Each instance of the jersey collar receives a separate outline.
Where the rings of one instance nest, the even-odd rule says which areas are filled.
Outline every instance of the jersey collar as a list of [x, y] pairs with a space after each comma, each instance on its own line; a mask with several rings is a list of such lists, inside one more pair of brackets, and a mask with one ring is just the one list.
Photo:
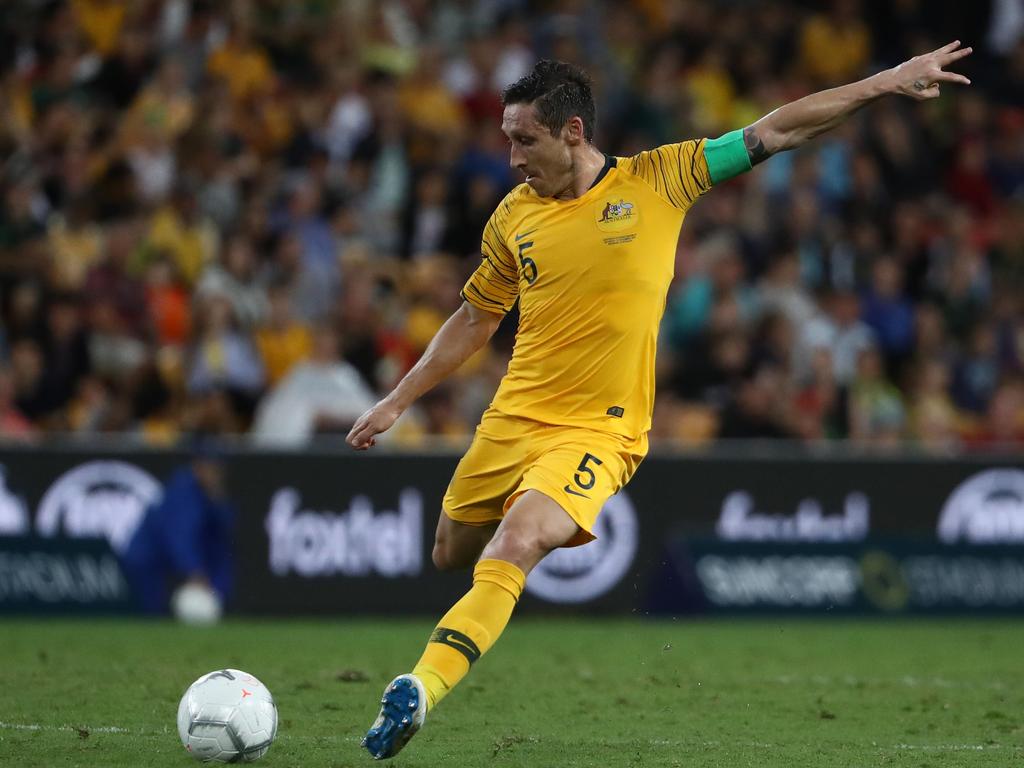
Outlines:
[[604, 178], [612, 167], [616, 167], [616, 157], [605, 154], [605, 161], [604, 165], [599, 173], [588, 189], [588, 191], [597, 186]]

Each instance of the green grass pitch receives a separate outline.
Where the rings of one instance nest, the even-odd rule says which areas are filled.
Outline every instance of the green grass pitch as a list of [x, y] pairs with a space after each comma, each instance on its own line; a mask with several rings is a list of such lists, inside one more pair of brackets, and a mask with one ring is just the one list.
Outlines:
[[[1024, 766], [1024, 624], [1010, 621], [892, 622], [760, 620], [739, 621], [519, 620], [428, 720], [423, 730], [390, 765], [396, 768], [553, 767], [844, 766]], [[0, 765], [53, 768], [59, 766], [188, 766], [196, 763], [180, 747], [175, 726], [176, 705], [186, 686], [202, 673], [230, 665], [260, 676], [276, 697], [281, 719], [279, 738], [261, 765], [339, 768], [375, 765], [357, 744], [374, 715], [383, 685], [395, 674], [412, 667], [432, 626], [424, 621], [233, 622], [201, 631], [163, 623], [5, 620], [0, 623]]]

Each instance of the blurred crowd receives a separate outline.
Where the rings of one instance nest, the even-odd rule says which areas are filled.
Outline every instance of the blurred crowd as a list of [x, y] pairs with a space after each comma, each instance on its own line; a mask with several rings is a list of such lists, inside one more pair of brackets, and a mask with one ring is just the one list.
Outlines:
[[[1024, 3], [903, 0], [800, 2], [793, 0], [223, 0], [7, 0], [0, 24], [0, 435], [7, 439], [118, 433], [165, 445], [194, 430], [247, 436], [264, 445], [301, 445], [317, 434], [340, 440], [356, 416], [398, 382], [460, 300], [459, 290], [478, 262], [482, 225], [517, 179], [500, 126], [500, 90], [545, 56], [580, 63], [595, 77], [599, 149], [619, 155], [686, 138], [719, 135], [807, 93], [871, 74], [957, 38], [976, 50], [955, 68], [974, 79], [970, 88], [948, 86], [939, 100], [918, 104], [892, 96], [798, 152], [780, 155], [698, 201], [685, 222], [661, 337], [653, 444], [735, 438], [848, 439], [865, 446], [919, 445], [938, 451], [1022, 443], [1024, 431]], [[409, 447], [467, 440], [504, 371], [516, 331], [513, 311], [491, 344], [407, 414], [388, 439]]]

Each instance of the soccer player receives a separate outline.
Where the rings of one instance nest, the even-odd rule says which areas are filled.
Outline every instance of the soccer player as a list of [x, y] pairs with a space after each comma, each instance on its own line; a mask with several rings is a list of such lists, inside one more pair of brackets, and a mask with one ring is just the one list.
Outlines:
[[712, 140], [691, 140], [663, 146], [628, 158], [605, 155], [592, 144], [596, 111], [587, 74], [570, 64], [544, 60], [503, 92], [503, 130], [511, 144], [511, 165], [526, 175], [498, 206], [483, 231], [482, 262], [463, 288], [464, 303], [442, 326], [422, 357], [392, 392], [359, 418], [346, 439], [354, 449], [369, 449], [409, 406], [488, 342], [506, 312], [518, 301], [521, 321], [509, 367], [446, 491], [432, 557], [438, 569], [473, 568], [473, 587], [442, 617], [412, 673], [398, 676], [385, 689], [380, 713], [362, 742], [376, 760], [395, 756], [422, 725], [426, 716], [500, 637], [521, 594], [528, 573], [553, 549], [589, 542], [602, 503], [627, 483], [646, 453], [653, 404], [656, 339], [673, 270], [678, 233], [688, 207], [714, 185], [742, 173], [777, 152], [798, 147], [884, 94], [899, 93], [921, 100], [939, 97], [941, 82], [969, 83], [968, 78], [943, 69], [972, 52], [956, 42], [855, 83], [813, 94], [775, 110], [748, 127]]

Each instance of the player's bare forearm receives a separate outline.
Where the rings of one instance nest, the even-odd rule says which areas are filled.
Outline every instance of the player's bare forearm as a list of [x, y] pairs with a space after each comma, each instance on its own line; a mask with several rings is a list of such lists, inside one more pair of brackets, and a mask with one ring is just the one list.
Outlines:
[[753, 165], [760, 162], [773, 154], [798, 147], [816, 136], [837, 126], [857, 110], [889, 92], [884, 76], [888, 73], [879, 74], [858, 82], [816, 93], [780, 107], [751, 125], [744, 129], [744, 142]]
[[434, 337], [421, 358], [389, 395], [375, 405], [356, 421], [347, 438], [349, 444], [360, 451], [375, 445], [374, 436], [388, 430], [397, 419], [415, 400], [441, 382], [488, 342], [500, 323], [501, 315], [480, 310], [465, 301], [460, 308], [448, 319]]
[[973, 48], [961, 48], [958, 40], [932, 52], [916, 57], [898, 66], [857, 82], [813, 94], [783, 106], [744, 129], [744, 142], [752, 165], [756, 164], [777, 152], [792, 149], [837, 126], [858, 110], [881, 97], [890, 94], [903, 94], [920, 101], [940, 96], [940, 82], [970, 83], [969, 79], [957, 73], [944, 71], [944, 67], [970, 54]]
[[460, 308], [448, 319], [434, 337], [421, 358], [385, 400], [403, 411], [423, 394], [431, 389], [460, 367], [466, 360], [478, 351], [488, 342], [500, 323], [502, 316], [480, 310], [465, 301]]

